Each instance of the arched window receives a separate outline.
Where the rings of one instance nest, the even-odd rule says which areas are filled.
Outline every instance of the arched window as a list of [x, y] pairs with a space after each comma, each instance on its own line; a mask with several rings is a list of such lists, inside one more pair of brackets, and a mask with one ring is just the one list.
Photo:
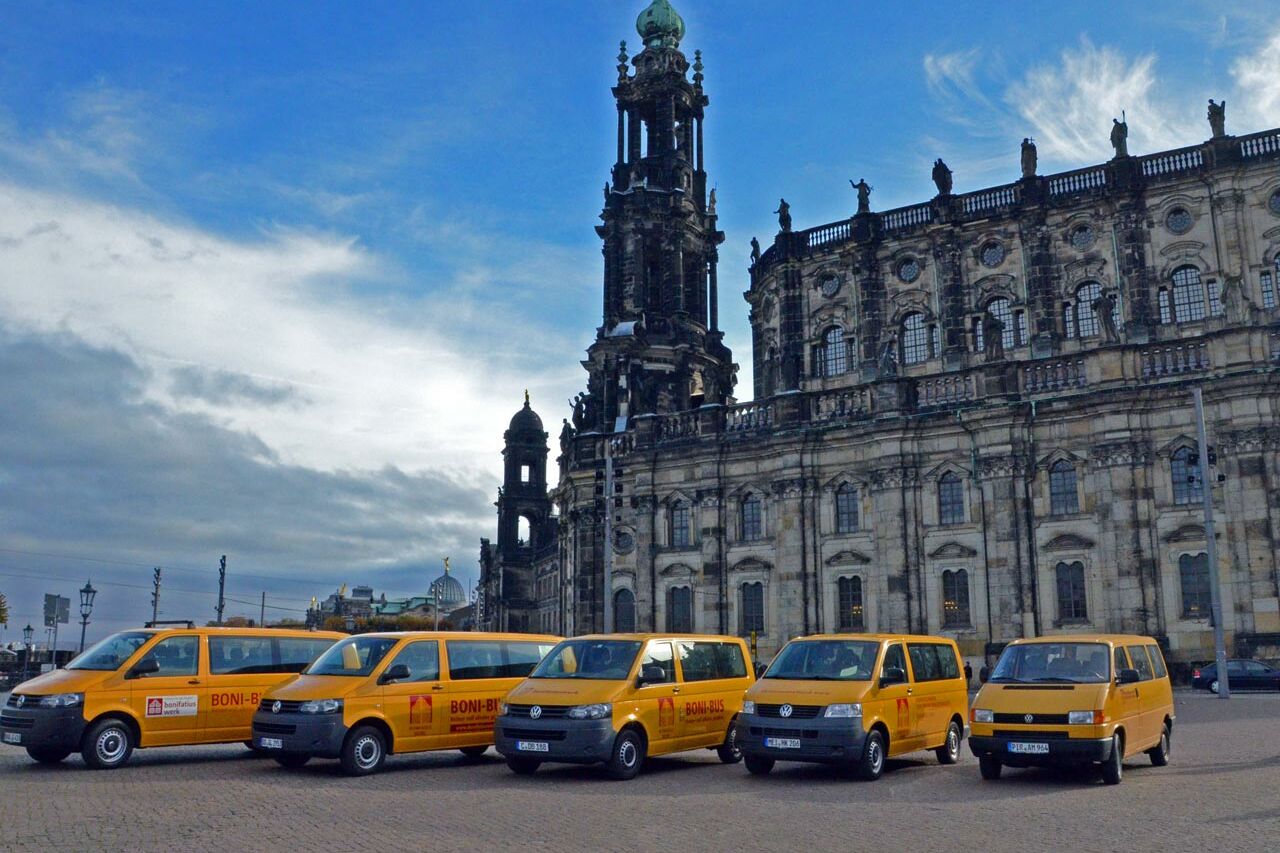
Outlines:
[[1064, 515], [1079, 512], [1078, 494], [1075, 469], [1070, 463], [1064, 460], [1059, 460], [1050, 467], [1049, 476], [1049, 482], [1051, 509], [1051, 515]]
[[1074, 336], [1085, 337], [1099, 334], [1099, 322], [1092, 303], [1101, 296], [1101, 285], [1096, 282], [1085, 282], [1078, 287], [1075, 292], [1075, 308], [1076, 328]]
[[1172, 276], [1173, 288], [1173, 322], [1180, 323], [1203, 319], [1206, 315], [1206, 306], [1205, 293], [1200, 273], [1196, 266], [1186, 265], [1175, 270]]
[[1179, 569], [1182, 598], [1182, 610], [1184, 618], [1208, 618], [1211, 612], [1211, 595], [1209, 581], [1208, 559], [1206, 553], [1193, 554], [1184, 554], [1179, 559]]
[[689, 586], [677, 586], [669, 588], [667, 599], [667, 631], [675, 633], [691, 632], [693, 628], [692, 605], [692, 592]]
[[1172, 455], [1170, 463], [1172, 490], [1175, 504], [1183, 505], [1197, 503], [1203, 501], [1202, 481], [1199, 470], [1198, 453], [1191, 448], [1185, 447], [1178, 450]]
[[943, 628], [968, 627], [971, 623], [969, 597], [969, 586], [967, 570], [961, 569], [952, 571], [944, 571], [942, 575], [943, 599]]
[[959, 476], [952, 472], [948, 472], [939, 479], [938, 490], [939, 523], [944, 525], [961, 524], [965, 522], [964, 501], [964, 485]]
[[614, 596], [614, 631], [621, 633], [632, 633], [636, 631], [635, 608], [635, 596], [629, 589], [624, 588], [617, 591]]
[[836, 491], [835, 497], [836, 523], [836, 531], [840, 533], [849, 533], [858, 531], [859, 522], [858, 501], [858, 490], [853, 486], [847, 483], [841, 485]]
[[749, 494], [741, 502], [741, 540], [746, 541], [751, 541], [763, 538], [762, 505], [760, 497], [754, 494]]
[[[1260, 278], [1262, 301], [1262, 307], [1265, 309], [1271, 309], [1276, 307], [1277, 303], [1276, 286], [1273, 282], [1273, 277], [1271, 272], [1265, 270], [1260, 273]], [[1278, 252], [1274, 260], [1276, 278], [1280, 280], [1280, 252]]]
[[682, 501], [678, 501], [671, 506], [670, 513], [670, 546], [677, 548], [684, 548], [689, 547], [691, 542], [690, 531], [690, 512], [688, 504]]
[[903, 319], [900, 337], [901, 347], [901, 356], [903, 364], [913, 364], [925, 361], [929, 356], [929, 341], [923, 313], [910, 313]]
[[837, 626], [839, 631], [859, 631], [865, 629], [862, 578], [855, 577], [841, 577], [838, 581], [838, 605]]
[[528, 547], [533, 546], [530, 520], [524, 516], [519, 516], [517, 520], [517, 544], [521, 547]]
[[1059, 562], [1055, 568], [1058, 605], [1058, 617], [1061, 622], [1077, 621], [1088, 621], [1085, 585], [1084, 566], [1080, 560], [1069, 563]]
[[848, 361], [848, 350], [844, 337], [844, 331], [839, 327], [833, 327], [825, 333], [823, 341], [823, 375], [829, 377], [841, 375], [847, 371]]
[[761, 634], [765, 632], [763, 586], [762, 582], [748, 582], [740, 585], [740, 628], [739, 632], [741, 636], [747, 636], [753, 631]]

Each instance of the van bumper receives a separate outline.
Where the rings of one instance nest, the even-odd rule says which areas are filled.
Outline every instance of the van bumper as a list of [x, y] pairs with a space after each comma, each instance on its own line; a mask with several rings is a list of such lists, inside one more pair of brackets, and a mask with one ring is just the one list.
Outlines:
[[76, 751], [80, 749], [82, 736], [87, 725], [80, 707], [66, 708], [13, 707], [7, 706], [0, 708], [0, 743], [26, 748]]
[[974, 735], [969, 738], [970, 751], [978, 758], [993, 758], [1006, 765], [1016, 767], [1073, 765], [1106, 762], [1111, 756], [1112, 742], [1110, 738], [1100, 739], [1066, 738], [1039, 739], [1038, 742], [1048, 742], [1049, 753], [1031, 754], [1010, 752], [1009, 746], [1011, 742], [1034, 742], [1038, 740], [1033, 737], [985, 736]]
[[[505, 757], [519, 757], [542, 761], [589, 764], [609, 761], [616, 734], [611, 719], [589, 720], [572, 720], [568, 719], [534, 720], [523, 717], [499, 716], [495, 725], [494, 740], [497, 751]], [[546, 744], [546, 751], [523, 750], [518, 747], [521, 742]]]
[[[252, 744], [268, 754], [292, 753], [327, 758], [339, 758], [347, 730], [341, 714], [272, 713], [267, 711], [257, 711], [253, 717], [252, 730]], [[268, 745], [273, 741], [279, 741], [281, 746], [266, 746], [264, 739]]]
[[[866, 737], [860, 718], [818, 718], [794, 721], [741, 714], [736, 721], [737, 743], [745, 755], [771, 758], [775, 760], [846, 764], [862, 756]], [[766, 745], [766, 738], [778, 738], [799, 740], [799, 748], [779, 748]]]

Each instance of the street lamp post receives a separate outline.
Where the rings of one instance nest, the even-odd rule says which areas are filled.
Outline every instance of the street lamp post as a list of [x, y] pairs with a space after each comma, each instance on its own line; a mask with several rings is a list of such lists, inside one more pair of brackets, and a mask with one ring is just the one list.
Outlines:
[[82, 618], [82, 631], [79, 650], [82, 654], [85, 646], [86, 631], [97, 591], [91, 586], [91, 581], [87, 581], [85, 586], [80, 591], [80, 610]]
[[32, 651], [33, 643], [34, 629], [29, 623], [23, 630], [23, 640], [25, 652], [24, 656], [23, 677], [24, 682], [27, 679], [30, 659]]

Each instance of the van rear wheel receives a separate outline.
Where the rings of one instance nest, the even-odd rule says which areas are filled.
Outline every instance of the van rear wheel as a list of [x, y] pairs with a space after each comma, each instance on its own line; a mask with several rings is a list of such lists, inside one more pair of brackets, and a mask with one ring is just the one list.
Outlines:
[[507, 758], [507, 764], [510, 770], [518, 775], [527, 776], [534, 774], [540, 766], [541, 762], [534, 759], [513, 756]]
[[736, 723], [730, 723], [724, 742], [717, 749], [717, 754], [721, 762], [727, 764], [735, 764], [742, 760], [743, 754], [737, 739], [737, 730]]
[[1160, 740], [1157, 745], [1147, 752], [1154, 766], [1164, 766], [1168, 765], [1170, 758], [1170, 734], [1168, 724], [1163, 724], [1161, 734]]
[[134, 748], [133, 732], [129, 725], [119, 719], [107, 718], [93, 725], [85, 735], [81, 752], [83, 760], [91, 769], [114, 769], [121, 766], [127, 762]]
[[855, 762], [852, 767], [855, 775], [862, 780], [869, 781], [877, 780], [883, 772], [885, 756], [885, 749], [884, 738], [880, 731], [874, 730], [867, 735], [862, 754]]
[[300, 768], [309, 762], [311, 756], [303, 753], [280, 753], [273, 756], [277, 763], [286, 768], [291, 769], [295, 769]]
[[943, 745], [934, 751], [940, 764], [953, 765], [958, 762], [960, 755], [962, 732], [958, 723], [953, 720], [948, 727], [946, 739]]
[[1110, 757], [1102, 765], [1102, 780], [1109, 785], [1119, 784], [1122, 780], [1123, 774], [1123, 740], [1118, 732], [1113, 737]]
[[40, 763], [50, 765], [59, 764], [70, 755], [71, 750], [67, 750], [52, 748], [28, 747], [26, 751], [31, 758]]
[[999, 760], [989, 757], [983, 757], [979, 759], [979, 766], [981, 777], [985, 780], [993, 781], [999, 779], [1001, 775], [1003, 766]]

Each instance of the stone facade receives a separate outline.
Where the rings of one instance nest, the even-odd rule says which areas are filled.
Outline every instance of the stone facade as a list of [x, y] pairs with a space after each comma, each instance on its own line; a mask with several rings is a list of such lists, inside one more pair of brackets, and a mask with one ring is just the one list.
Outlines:
[[[1113, 160], [1063, 174], [1037, 176], [1033, 149], [1025, 150], [1020, 181], [954, 196], [947, 181], [929, 202], [879, 213], [864, 205], [848, 220], [799, 231], [783, 228], [749, 268], [755, 402], [733, 401], [733, 365], [715, 329], [714, 222], [701, 155], [702, 67], [688, 85], [678, 45], [664, 44], [638, 54], [634, 78], [620, 65], [619, 116], [643, 116], [632, 96], [642, 89], [664, 106], [674, 91], [678, 129], [671, 147], [628, 148], [620, 122], [619, 160], [605, 207], [605, 318], [587, 359], [588, 393], [561, 437], [554, 564], [545, 563], [538, 628], [571, 634], [602, 629], [605, 603], [620, 595], [618, 628], [669, 629], [758, 634], [761, 657], [797, 634], [848, 629], [917, 631], [953, 636], [975, 663], [1016, 637], [1086, 630], [1138, 632], [1161, 638], [1174, 662], [1212, 657], [1200, 488], [1213, 491], [1226, 632], [1238, 650], [1278, 643], [1280, 627], [1280, 131], [1215, 137], [1190, 148]], [[641, 257], [653, 272], [646, 282], [708, 296], [637, 304], [615, 295]], [[1202, 387], [1214, 464], [1201, 484], [1191, 391]], [[618, 236], [629, 228], [684, 235], [651, 251]], [[627, 395], [655, 375], [662, 394]], [[606, 494], [605, 451], [613, 457], [613, 489]], [[605, 592], [605, 556], [611, 559], [612, 592]], [[694, 118], [699, 143], [682, 144]], [[662, 68], [662, 86], [644, 78]], [[642, 192], [634, 175], [651, 176]]]

